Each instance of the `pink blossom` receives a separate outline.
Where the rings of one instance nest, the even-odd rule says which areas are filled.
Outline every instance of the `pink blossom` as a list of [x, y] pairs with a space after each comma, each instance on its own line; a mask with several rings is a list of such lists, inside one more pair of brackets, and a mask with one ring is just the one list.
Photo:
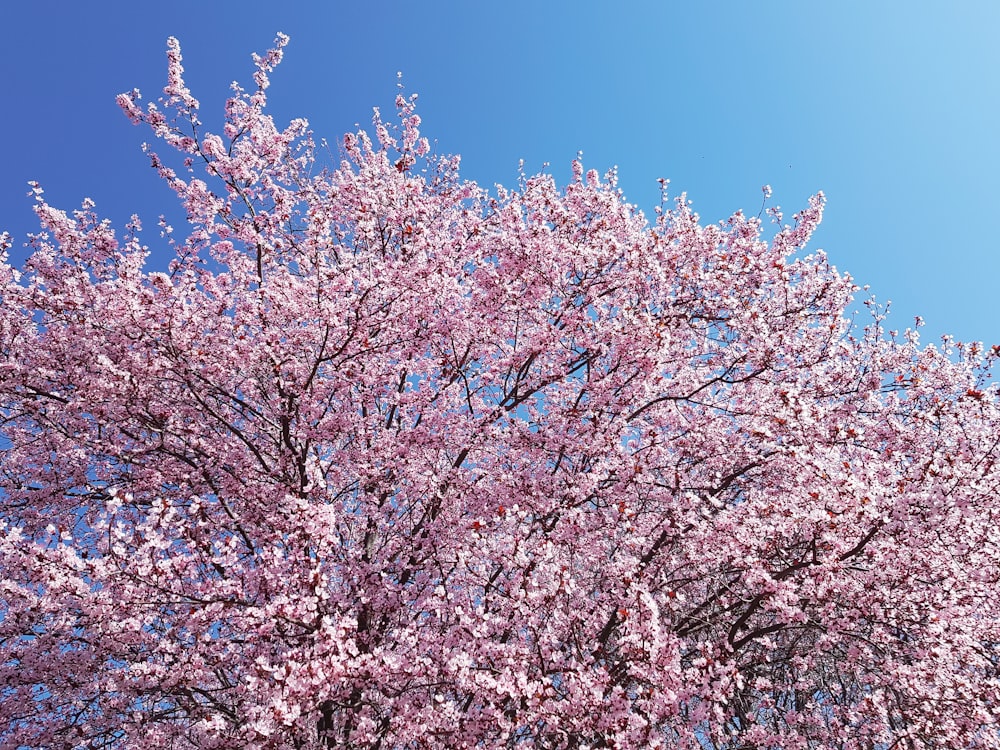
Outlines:
[[766, 228], [751, 212], [703, 225], [684, 194], [648, 219], [577, 156], [566, 188], [548, 174], [523, 175], [516, 190], [486, 191], [460, 177], [458, 157], [432, 157], [411, 97], [397, 98], [398, 120], [345, 136], [338, 164], [319, 165], [305, 120], [279, 128], [265, 111], [267, 87], [288, 38], [280, 34], [272, 50], [254, 58], [255, 90], [234, 86], [221, 135], [202, 132], [175, 40], [168, 41], [168, 83], [161, 103], [140, 109], [138, 92], [119, 95], [119, 105], [169, 147], [147, 155], [187, 213], [186, 227], [159, 226], [174, 256], [167, 272], [147, 270], [138, 219], [119, 238], [89, 200], [72, 213], [50, 206], [40, 185], [30, 186], [40, 226], [22, 269], [7, 264], [10, 236], [0, 234], [0, 748], [89, 748], [748, 748], [997, 747], [1000, 536], [996, 522], [1000, 404], [989, 377], [1000, 348], [952, 341], [923, 348], [915, 329], [894, 338], [875, 300], [866, 326], [848, 317], [860, 288], [807, 245], [826, 204], [818, 193], [788, 226]]

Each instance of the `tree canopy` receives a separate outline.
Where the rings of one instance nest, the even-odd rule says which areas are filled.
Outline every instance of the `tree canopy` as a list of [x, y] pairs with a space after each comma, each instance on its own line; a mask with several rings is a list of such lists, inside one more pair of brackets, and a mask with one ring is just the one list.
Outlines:
[[822, 194], [786, 224], [778, 209], [703, 226], [683, 195], [648, 217], [626, 202], [615, 181], [575, 163], [568, 186], [543, 173], [491, 193], [459, 177], [457, 158], [436, 156], [420, 133], [414, 97], [397, 98], [398, 122], [345, 136], [338, 162], [323, 169], [304, 119], [279, 129], [265, 110], [268, 79], [286, 40], [256, 60], [253, 87], [228, 99], [223, 133], [204, 132], [197, 101], [185, 86], [178, 43], [168, 42], [168, 84], [159, 105], [142, 106], [138, 90], [118, 97], [123, 110], [181, 156], [148, 156], [186, 209], [188, 225], [180, 235], [163, 223], [159, 243], [173, 254], [167, 272], [149, 270], [138, 218], [119, 236], [89, 202], [70, 214], [51, 206], [35, 186], [40, 231], [22, 268], [0, 265], [0, 748], [784, 748], [997, 747], [998, 679], [998, 401], [988, 377], [1000, 350], [952, 342], [924, 347], [916, 331], [890, 332], [877, 305], [863, 324], [848, 314], [859, 287], [806, 244], [822, 216]]

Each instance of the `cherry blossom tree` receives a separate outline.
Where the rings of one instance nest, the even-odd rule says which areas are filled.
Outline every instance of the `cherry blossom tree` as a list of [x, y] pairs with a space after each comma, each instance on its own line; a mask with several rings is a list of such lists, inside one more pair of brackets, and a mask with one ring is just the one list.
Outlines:
[[956, 343], [922, 346], [915, 329], [893, 334], [878, 306], [860, 323], [849, 315], [858, 286], [805, 244], [822, 217], [821, 194], [788, 224], [737, 213], [723, 223], [703, 226], [683, 195], [648, 218], [624, 200], [614, 180], [573, 163], [573, 179], [561, 189], [549, 175], [524, 176], [516, 189], [487, 192], [458, 176], [458, 160], [431, 155], [411, 98], [397, 98], [399, 124], [348, 135], [327, 170], [320, 169], [304, 119], [279, 129], [265, 110], [268, 77], [287, 42], [284, 36], [256, 64], [252, 90], [233, 89], [221, 135], [203, 131], [198, 102], [184, 85], [178, 43], [169, 40], [169, 82], [159, 105], [142, 105], [137, 90], [118, 98], [123, 110], [180, 156], [148, 156], [188, 213], [183, 237], [164, 224], [157, 245], [173, 253], [168, 272], [150, 271], [137, 218], [119, 237], [89, 202], [70, 214], [50, 206], [35, 186], [40, 231], [22, 268], [0, 265], [0, 748], [835, 748], [839, 749], [999, 747], [1000, 407], [988, 374], [1000, 350]]

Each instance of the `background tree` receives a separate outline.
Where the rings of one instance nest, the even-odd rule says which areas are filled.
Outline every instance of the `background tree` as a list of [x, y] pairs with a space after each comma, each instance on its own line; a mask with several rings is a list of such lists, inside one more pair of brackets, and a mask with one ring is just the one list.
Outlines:
[[318, 172], [305, 120], [279, 131], [264, 110], [268, 80], [286, 39], [256, 61], [255, 88], [229, 99], [223, 135], [202, 132], [198, 103], [184, 85], [178, 44], [169, 41], [169, 80], [161, 106], [140, 107], [138, 91], [119, 97], [125, 112], [183, 155], [179, 171], [150, 151], [151, 162], [180, 197], [191, 225], [182, 240], [162, 229], [175, 254], [168, 273], [147, 272], [136, 219], [120, 241], [88, 203], [71, 215], [49, 206], [35, 187], [41, 229], [24, 269], [0, 268], [1, 423], [0, 748], [97, 748], [536, 747], [540, 748], [997, 747], [998, 692], [997, 397], [985, 381], [999, 350], [972, 345], [919, 346], [916, 332], [887, 333], [878, 309], [865, 329], [844, 317], [857, 287], [818, 254], [801, 253], [823, 210], [821, 195], [765, 240], [760, 219], [737, 213], [721, 225], [702, 226], [682, 197], [650, 222], [624, 201], [613, 180], [574, 164], [574, 180], [562, 190], [543, 174], [491, 196], [458, 176], [456, 159], [431, 157], [411, 98], [397, 98], [400, 126], [345, 136], [340, 166]]

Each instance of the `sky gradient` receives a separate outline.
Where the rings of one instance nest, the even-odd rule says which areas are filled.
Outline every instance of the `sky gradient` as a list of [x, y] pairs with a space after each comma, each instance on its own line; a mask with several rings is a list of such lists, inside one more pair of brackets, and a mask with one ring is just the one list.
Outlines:
[[0, 56], [0, 99], [5, 107], [0, 142], [0, 226], [20, 242], [36, 227], [26, 182], [37, 179], [53, 205], [70, 210], [88, 196], [118, 228], [135, 212], [143, 219], [154, 265], [165, 261], [155, 224], [159, 214], [176, 212], [176, 202], [139, 149], [150, 133], [131, 125], [115, 104], [115, 94], [137, 87], [154, 100], [166, 81], [165, 39], [180, 39], [188, 85], [201, 103], [206, 129], [218, 131], [230, 81], [250, 82], [252, 51], [263, 52], [279, 30], [291, 36], [284, 62], [272, 77], [271, 111], [280, 127], [295, 116], [307, 117], [317, 137], [336, 143], [345, 131], [370, 123], [372, 105], [390, 113], [400, 70], [406, 90], [418, 93], [423, 129], [441, 153], [461, 153], [464, 176], [487, 186], [515, 183], [520, 159], [530, 174], [547, 167], [564, 183], [576, 152], [583, 151], [585, 166], [603, 172], [616, 164], [625, 196], [649, 215], [660, 200], [657, 178], [669, 178], [671, 196], [685, 191], [705, 223], [722, 220], [739, 208], [757, 214], [766, 182], [789, 218], [818, 189], [828, 195], [827, 216], [811, 247], [825, 249], [834, 264], [892, 304], [891, 327], [905, 328], [923, 315], [925, 342], [949, 332], [959, 339], [1000, 343], [1000, 320], [996, 313], [1000, 245], [994, 225], [1000, 203], [999, 2], [870, 2], [596, 2], [283, 2], [100, 2], [89, 4], [37, 0], [0, 7], [5, 44]]

